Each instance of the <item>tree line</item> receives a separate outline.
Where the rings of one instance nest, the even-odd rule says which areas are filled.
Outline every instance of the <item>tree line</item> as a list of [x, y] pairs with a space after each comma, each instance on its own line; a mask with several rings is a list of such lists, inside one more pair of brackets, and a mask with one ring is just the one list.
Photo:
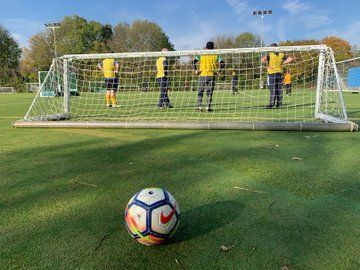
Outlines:
[[[73, 15], [64, 17], [61, 22], [61, 28], [56, 29], [56, 41], [57, 55], [72, 54], [97, 53], [108, 52], [112, 51], [121, 52], [158, 51], [165, 47], [173, 51], [174, 47], [165, 31], [158, 24], [145, 20], [136, 20], [130, 24], [126, 23], [119, 23], [114, 26], [93, 21], [89, 21], [77, 15]], [[53, 32], [47, 29], [32, 36], [29, 40], [29, 47], [20, 49], [19, 45], [5, 28], [0, 25], [0, 86], [13, 86], [19, 91], [23, 91], [26, 82], [37, 82], [37, 72], [40, 70], [48, 70], [53, 58], [55, 57]], [[351, 46], [349, 42], [336, 36], [332, 36], [319, 40], [295, 40], [283, 41], [278, 45], [296, 45], [325, 44], [333, 48], [337, 60], [347, 59], [359, 54], [359, 48]], [[245, 32], [238, 35], [228, 34], [222, 34], [212, 38], [215, 43], [217, 48], [236, 48], [257, 47], [262, 45], [259, 36], [250, 32]]]

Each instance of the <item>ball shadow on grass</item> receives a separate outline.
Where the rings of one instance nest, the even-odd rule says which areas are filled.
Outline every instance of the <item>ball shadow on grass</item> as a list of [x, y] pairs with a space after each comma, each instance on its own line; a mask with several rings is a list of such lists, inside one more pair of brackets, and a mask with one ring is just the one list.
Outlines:
[[233, 201], [220, 201], [200, 206], [181, 212], [181, 215], [179, 227], [173, 238], [171, 239], [170, 243], [176, 243], [186, 241], [206, 234], [212, 231], [220, 228], [226, 225], [235, 219], [241, 216], [245, 205], [241, 202]]

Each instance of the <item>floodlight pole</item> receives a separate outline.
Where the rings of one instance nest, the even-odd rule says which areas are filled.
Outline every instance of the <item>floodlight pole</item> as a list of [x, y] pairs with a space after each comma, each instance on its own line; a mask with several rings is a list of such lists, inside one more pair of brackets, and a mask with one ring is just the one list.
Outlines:
[[[272, 10], [260, 10], [258, 11], [253, 11], [253, 16], [261, 16], [261, 24], [260, 43], [260, 47], [263, 47], [264, 41], [264, 15], [270, 15], [272, 14]], [[262, 53], [260, 53], [260, 62], [259, 81], [259, 88], [262, 89], [263, 89], [263, 85], [262, 74], [263, 67], [261, 59], [262, 57]]]
[[[54, 41], [54, 49], [55, 59], [53, 63], [54, 63], [54, 68], [56, 71], [56, 61], [57, 55], [56, 38], [55, 29], [61, 28], [60, 27], [60, 23], [54, 22], [50, 23], [46, 23], [45, 26], [48, 29], [52, 29]], [[54, 90], [54, 95], [57, 96], [59, 95], [58, 90], [56, 87]]]
[[55, 58], [57, 58], [57, 54], [56, 39], [55, 29], [61, 28], [60, 27], [60, 23], [52, 22], [54, 23], [46, 23], [45, 25], [47, 29], [52, 29], [54, 41], [54, 46], [55, 52], [54, 50]]

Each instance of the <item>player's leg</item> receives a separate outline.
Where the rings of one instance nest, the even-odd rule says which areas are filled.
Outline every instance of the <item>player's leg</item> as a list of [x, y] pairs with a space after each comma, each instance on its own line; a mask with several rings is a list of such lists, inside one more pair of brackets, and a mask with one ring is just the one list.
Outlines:
[[234, 94], [238, 92], [237, 86], [238, 82], [236, 78], [233, 78], [232, 81], [232, 93]]
[[290, 84], [292, 83], [288, 84], [289, 94], [290, 95], [291, 95], [292, 89], [292, 84]]
[[111, 88], [110, 83], [108, 78], [105, 78], [106, 95], [106, 103], [107, 107], [111, 107]]
[[206, 85], [207, 101], [207, 105], [206, 110], [208, 111], [212, 111], [211, 105], [212, 101], [212, 97], [215, 85], [215, 77], [213, 76], [208, 76], [210, 77], [206, 77]]
[[112, 107], [119, 107], [119, 105], [117, 103], [116, 95], [118, 87], [118, 80], [117, 78], [113, 78], [112, 81], [111, 99], [112, 103]]
[[170, 101], [168, 94], [169, 86], [170, 86], [170, 82], [169, 78], [163, 78], [165, 79], [164, 83], [165, 91], [165, 103], [168, 108], [172, 108], [173, 106]]
[[282, 100], [283, 96], [282, 89], [282, 82], [283, 80], [282, 75], [281, 73], [277, 73], [276, 76], [276, 80], [275, 84], [276, 88], [276, 96], [277, 100], [276, 107], [281, 108], [282, 106]]
[[265, 107], [269, 109], [273, 108], [275, 101], [275, 81], [274, 74], [268, 74], [267, 80], [268, 86], [269, 92], [270, 90], [269, 103], [269, 104]]
[[106, 90], [106, 105], [107, 107], [111, 107], [111, 90]]
[[204, 76], [200, 76], [198, 82], [198, 88], [197, 103], [197, 107], [200, 111], [202, 109], [202, 105], [203, 93], [205, 89], [206, 85], [206, 77]]
[[166, 89], [164, 87], [164, 82], [163, 78], [158, 78], [157, 81], [159, 85], [160, 91], [159, 100], [157, 106], [159, 108], [163, 108], [165, 99], [165, 93]]

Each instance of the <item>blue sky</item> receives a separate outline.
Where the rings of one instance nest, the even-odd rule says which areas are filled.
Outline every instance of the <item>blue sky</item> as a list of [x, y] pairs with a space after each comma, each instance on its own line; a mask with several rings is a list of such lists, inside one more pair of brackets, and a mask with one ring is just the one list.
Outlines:
[[203, 47], [204, 43], [216, 35], [228, 33], [236, 34], [246, 31], [260, 33], [260, 18], [252, 16], [252, 9], [273, 9], [273, 15], [265, 17], [265, 25], [264, 34], [266, 43], [290, 39], [319, 38], [329, 35], [338, 35], [348, 40], [354, 45], [360, 45], [360, 0], [354, 0], [219, 0], [150, 0], [146, 1], [110, 0], [66, 0], [62, 1], [44, 0], [0, 0], [0, 24], [7, 28], [22, 46], [27, 46], [29, 37], [44, 29], [43, 23], [61, 20], [63, 16], [76, 14], [89, 20], [93, 20], [114, 25], [120, 22], [131, 22], [136, 19], [146, 19], [158, 23], [166, 32], [177, 50]]

